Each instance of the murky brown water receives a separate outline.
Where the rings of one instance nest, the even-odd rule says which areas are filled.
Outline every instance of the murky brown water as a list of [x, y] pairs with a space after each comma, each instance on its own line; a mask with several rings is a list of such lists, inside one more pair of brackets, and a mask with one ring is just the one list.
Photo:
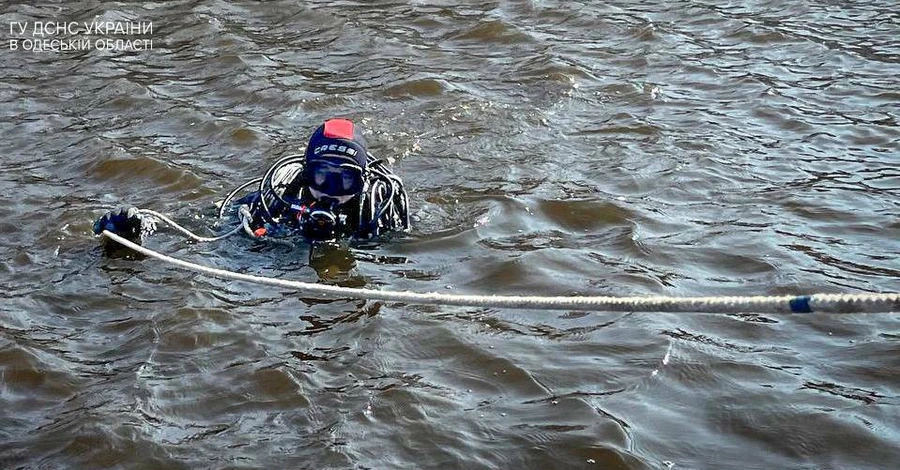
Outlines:
[[[241, 237], [210, 245], [188, 244], [171, 232], [157, 234], [147, 246], [193, 261], [250, 273], [387, 289], [468, 293], [737, 295], [812, 292], [900, 291], [900, 78], [900, 15], [895, 1], [800, 2], [346, 1], [229, 2], [189, 0], [149, 3], [83, 1], [2, 3], [3, 49], [0, 53], [0, 254], [0, 468], [313, 468], [894, 469], [900, 460], [900, 323], [896, 314], [803, 317], [539, 312], [430, 307], [350, 301], [315, 301], [296, 293], [194, 275], [154, 261], [105, 256], [89, 232], [93, 217], [123, 202], [166, 212], [195, 229], [209, 225], [215, 198], [305, 142], [310, 131], [328, 116], [348, 116], [366, 124], [375, 152], [392, 157], [410, 189], [416, 229], [410, 236], [310, 265], [304, 247], [263, 246]], [[152, 50], [34, 52], [8, 48], [14, 22], [88, 22], [152, 21]]]

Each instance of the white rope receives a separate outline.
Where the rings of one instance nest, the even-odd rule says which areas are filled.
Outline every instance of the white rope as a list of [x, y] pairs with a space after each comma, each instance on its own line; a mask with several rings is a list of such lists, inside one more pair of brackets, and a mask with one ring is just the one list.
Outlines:
[[[138, 214], [147, 215], [160, 219], [168, 225], [174, 228], [193, 240], [200, 242], [211, 242], [218, 241], [238, 233], [243, 228], [240, 226], [236, 227], [230, 231], [222, 235], [214, 237], [205, 237], [197, 235], [185, 228], [166, 216], [158, 212], [147, 209], [138, 209]], [[249, 232], [252, 237], [252, 232]]]
[[271, 278], [238, 273], [196, 264], [168, 256], [136, 244], [104, 229], [103, 235], [142, 254], [191, 270], [221, 278], [294, 289], [325, 297], [378, 300], [405, 303], [522, 309], [609, 311], [703, 312], [714, 313], [744, 313], [751, 312], [794, 313], [827, 312], [833, 313], [894, 312], [900, 307], [900, 293], [870, 294], [817, 294], [805, 296], [681, 297], [654, 296], [642, 297], [558, 297], [457, 295], [450, 294], [401, 292], [351, 288]]
[[256, 235], [249, 225], [249, 221], [252, 219], [252, 215], [246, 205], [242, 205], [239, 209], [239, 217], [241, 222], [241, 226], [247, 235], [251, 237], [256, 237]]

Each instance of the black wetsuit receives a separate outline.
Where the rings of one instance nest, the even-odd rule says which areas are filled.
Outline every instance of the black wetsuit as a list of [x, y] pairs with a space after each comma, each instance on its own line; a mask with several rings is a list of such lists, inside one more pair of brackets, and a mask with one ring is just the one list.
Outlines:
[[[408, 230], [407, 195], [400, 179], [393, 175], [379, 160], [372, 158], [364, 190], [347, 201], [339, 203], [329, 198], [314, 198], [305, 181], [301, 163], [293, 162], [294, 167], [274, 172], [269, 187], [264, 180], [260, 189], [236, 201], [234, 205], [248, 207], [250, 214], [249, 226], [254, 233], [277, 237], [293, 236], [301, 234], [310, 239], [344, 239], [348, 238], [365, 239], [381, 235], [387, 232]], [[325, 212], [334, 216], [336, 223], [334, 229], [327, 234], [317, 233], [317, 219], [315, 215]]]

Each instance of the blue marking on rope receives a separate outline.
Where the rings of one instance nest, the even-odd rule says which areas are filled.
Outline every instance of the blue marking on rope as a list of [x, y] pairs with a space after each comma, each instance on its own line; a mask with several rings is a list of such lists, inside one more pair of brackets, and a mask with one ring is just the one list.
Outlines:
[[812, 311], [809, 303], [810, 299], [810, 296], [799, 296], [790, 300], [789, 304], [792, 312], [795, 313], [811, 313]]

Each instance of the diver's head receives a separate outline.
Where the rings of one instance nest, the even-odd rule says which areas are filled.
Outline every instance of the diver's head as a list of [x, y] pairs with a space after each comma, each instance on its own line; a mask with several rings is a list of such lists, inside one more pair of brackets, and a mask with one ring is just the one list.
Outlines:
[[344, 119], [330, 119], [317, 129], [311, 137], [305, 153], [306, 160], [304, 178], [307, 186], [313, 198], [339, 205], [349, 201], [364, 192], [367, 157], [367, 149], [360, 129], [351, 121]]

